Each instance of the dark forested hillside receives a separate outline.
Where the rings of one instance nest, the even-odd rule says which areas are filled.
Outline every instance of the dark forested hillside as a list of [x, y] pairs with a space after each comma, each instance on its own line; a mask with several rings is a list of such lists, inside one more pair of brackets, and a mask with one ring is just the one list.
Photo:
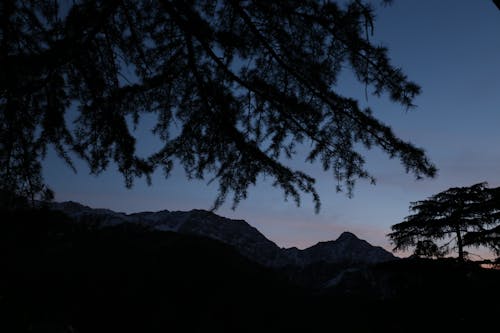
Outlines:
[[[328, 288], [312, 289], [296, 286], [285, 272], [276, 272], [248, 260], [227, 245], [205, 238], [151, 230], [132, 224], [96, 229], [91, 225], [72, 223], [63, 214], [43, 210], [2, 213], [0, 228], [0, 332], [13, 332], [268, 332], [318, 331], [325, 327], [341, 332], [420, 332], [431, 328], [477, 331], [494, 327], [494, 318], [500, 309], [497, 303], [490, 305], [487, 300], [499, 298], [499, 272], [451, 261], [403, 260], [350, 270], [323, 268], [321, 272], [342, 273]], [[316, 274], [317, 269], [304, 267], [304, 274]]]
[[135, 225], [127, 225], [98, 229], [74, 223], [66, 223], [63, 216], [45, 212], [27, 212], [19, 216], [10, 216], [7, 223], [2, 223], [1, 258], [4, 273], [0, 278], [2, 324], [11, 326], [2, 332], [20, 331], [53, 332], [109, 332], [143, 332], [173, 329], [192, 331], [211, 329], [226, 331], [254, 331], [264, 321], [273, 328], [275, 322], [284, 322], [276, 310], [289, 294], [287, 284], [271, 271], [249, 261], [224, 244], [201, 238], [185, 236], [167, 232], [152, 232]]

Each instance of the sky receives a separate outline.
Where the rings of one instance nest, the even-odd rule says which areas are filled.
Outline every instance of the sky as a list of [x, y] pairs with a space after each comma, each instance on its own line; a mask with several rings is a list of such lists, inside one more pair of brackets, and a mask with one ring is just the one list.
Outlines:
[[[374, 245], [392, 249], [386, 236], [392, 225], [403, 221], [409, 213], [409, 204], [455, 186], [468, 186], [486, 180], [492, 188], [500, 185], [500, 12], [490, 0], [395, 0], [391, 6], [376, 7], [375, 31], [372, 40], [389, 48], [389, 55], [394, 65], [403, 69], [410, 79], [422, 86], [422, 94], [415, 99], [416, 108], [408, 111], [402, 106], [390, 102], [387, 97], [365, 96], [364, 87], [358, 84], [348, 75], [343, 75], [337, 88], [342, 94], [359, 99], [361, 105], [370, 106], [377, 118], [389, 125], [399, 137], [425, 149], [429, 157], [439, 170], [436, 178], [416, 181], [411, 174], [407, 174], [398, 160], [389, 158], [377, 149], [366, 152], [367, 168], [377, 180], [376, 186], [366, 181], [359, 181], [351, 198], [335, 191], [335, 182], [331, 174], [323, 171], [319, 166], [303, 164], [305, 154], [299, 155], [289, 165], [301, 168], [315, 177], [322, 204], [320, 212], [316, 215], [311, 197], [303, 195], [300, 207], [296, 206], [293, 200], [285, 201], [281, 189], [272, 187], [271, 179], [260, 179], [256, 186], [250, 188], [248, 198], [232, 210], [230, 201], [217, 210], [217, 214], [230, 218], [244, 219], [279, 246], [305, 248], [318, 242], [336, 239], [343, 231], [350, 231]], [[83, 162], [77, 161], [77, 174], [73, 173], [60, 159], [50, 152], [44, 162], [44, 177], [56, 194], [56, 201], [72, 200], [96, 208], [106, 208], [127, 213], [143, 211], [210, 209], [217, 194], [217, 183], [187, 179], [182, 168], [175, 168], [170, 178], [165, 179], [160, 171], [154, 174], [152, 185], [148, 186], [143, 179], [138, 179], [130, 190], [125, 188], [123, 177], [112, 167], [98, 176], [91, 175]], [[146, 139], [141, 141], [139, 131], [137, 149], [147, 151], [153, 144]], [[141, 130], [149, 130], [147, 120]]]

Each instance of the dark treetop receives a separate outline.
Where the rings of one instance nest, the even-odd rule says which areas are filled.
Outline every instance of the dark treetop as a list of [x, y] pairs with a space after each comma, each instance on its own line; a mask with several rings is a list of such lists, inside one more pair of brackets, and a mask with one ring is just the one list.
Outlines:
[[[71, 165], [70, 152], [87, 161], [92, 173], [99, 174], [113, 161], [124, 176], [127, 186], [131, 186], [134, 178], [149, 175], [157, 168], [163, 168], [167, 177], [176, 159], [183, 166], [189, 177], [204, 178], [208, 176], [219, 183], [219, 194], [213, 206], [219, 207], [231, 192], [234, 205], [246, 197], [249, 185], [254, 184], [259, 175], [265, 175], [298, 203], [300, 192], [311, 194], [318, 210], [321, 203], [312, 176], [290, 168], [285, 160], [295, 157], [297, 144], [308, 143], [307, 161], [320, 163], [338, 182], [337, 190], [351, 192], [357, 178], [374, 180], [365, 167], [359, 148], [377, 146], [390, 156], [400, 159], [404, 167], [418, 178], [434, 175], [436, 170], [422, 150], [396, 137], [390, 128], [376, 119], [369, 109], [361, 109], [356, 100], [338, 94], [335, 89], [340, 70], [348, 67], [362, 84], [376, 95], [386, 94], [395, 102], [409, 108], [420, 89], [388, 61], [387, 49], [372, 44], [369, 37], [373, 29], [373, 14], [369, 5], [362, 1], [352, 1], [342, 7], [334, 1], [242, 1], [230, 0], [168, 1], [107, 0], [103, 1], [7, 1], [0, 3], [0, 172], [3, 193], [19, 195], [33, 199], [42, 193], [49, 193], [41, 176], [41, 161], [50, 145]], [[162, 148], [145, 158], [136, 152], [133, 128], [144, 114], [152, 114], [158, 118], [153, 132], [164, 142]], [[77, 113], [74, 122], [68, 125], [67, 111], [71, 109]]]

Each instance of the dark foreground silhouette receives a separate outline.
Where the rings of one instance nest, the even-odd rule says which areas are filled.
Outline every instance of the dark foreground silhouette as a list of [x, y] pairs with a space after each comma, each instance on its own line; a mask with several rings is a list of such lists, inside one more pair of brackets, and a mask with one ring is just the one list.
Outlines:
[[291, 268], [277, 272], [254, 263], [241, 256], [229, 246], [209, 239], [149, 230], [133, 224], [98, 229], [89, 225], [75, 224], [62, 214], [42, 210], [17, 212], [3, 212], [0, 227], [0, 332], [7, 332], [294, 332], [316, 332], [324, 329], [340, 332], [394, 332], [461, 331], [478, 332], [497, 328], [496, 317], [500, 310], [499, 271], [482, 269], [472, 264], [460, 264], [451, 260], [401, 260], [373, 266], [343, 270], [342, 278], [328, 288], [319, 288], [311, 282], [338, 272], [342, 268], [319, 264], [300, 271]]

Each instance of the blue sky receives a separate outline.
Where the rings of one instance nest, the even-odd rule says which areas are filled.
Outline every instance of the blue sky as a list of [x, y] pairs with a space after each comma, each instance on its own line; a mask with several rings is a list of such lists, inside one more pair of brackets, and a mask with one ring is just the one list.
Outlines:
[[[271, 180], [261, 179], [257, 185], [249, 190], [249, 198], [232, 211], [230, 201], [215, 213], [232, 218], [244, 219], [280, 246], [304, 248], [320, 241], [335, 239], [343, 231], [350, 231], [374, 244], [390, 248], [386, 235], [391, 225], [402, 221], [408, 213], [409, 203], [429, 196], [453, 186], [465, 186], [487, 180], [491, 186], [500, 186], [500, 11], [488, 0], [421, 0], [417, 1], [395, 0], [391, 6], [378, 8], [373, 40], [389, 48], [389, 53], [394, 65], [401, 67], [410, 79], [422, 86], [422, 93], [415, 101], [417, 108], [407, 112], [402, 106], [391, 103], [386, 96], [365, 98], [364, 89], [346, 74], [339, 83], [338, 90], [347, 95], [360, 99], [361, 104], [372, 108], [376, 116], [390, 126], [402, 138], [424, 148], [440, 171], [435, 179], [417, 181], [405, 171], [398, 160], [391, 160], [377, 149], [367, 152], [367, 167], [378, 180], [375, 186], [363, 181], [358, 182], [352, 199], [336, 192], [333, 177], [318, 166], [303, 164], [304, 155], [299, 155], [290, 165], [302, 168], [317, 178], [317, 186], [322, 202], [320, 214], [315, 214], [311, 198], [303, 195], [301, 207], [296, 207], [293, 201], [285, 202], [282, 192], [271, 185]], [[57, 201], [72, 200], [94, 207], [102, 207], [129, 213], [138, 211], [210, 209], [217, 193], [217, 184], [188, 180], [181, 168], [176, 168], [169, 179], [164, 179], [160, 171], [154, 175], [152, 187], [139, 178], [132, 189], [125, 189], [123, 179], [113, 167], [97, 177], [90, 175], [87, 167], [82, 163], [77, 163], [78, 174], [74, 173], [57, 158], [50, 153], [44, 163], [44, 174], [47, 182], [55, 191]], [[138, 150], [149, 151], [154, 144], [146, 135], [149, 124], [146, 120], [139, 131]]]

